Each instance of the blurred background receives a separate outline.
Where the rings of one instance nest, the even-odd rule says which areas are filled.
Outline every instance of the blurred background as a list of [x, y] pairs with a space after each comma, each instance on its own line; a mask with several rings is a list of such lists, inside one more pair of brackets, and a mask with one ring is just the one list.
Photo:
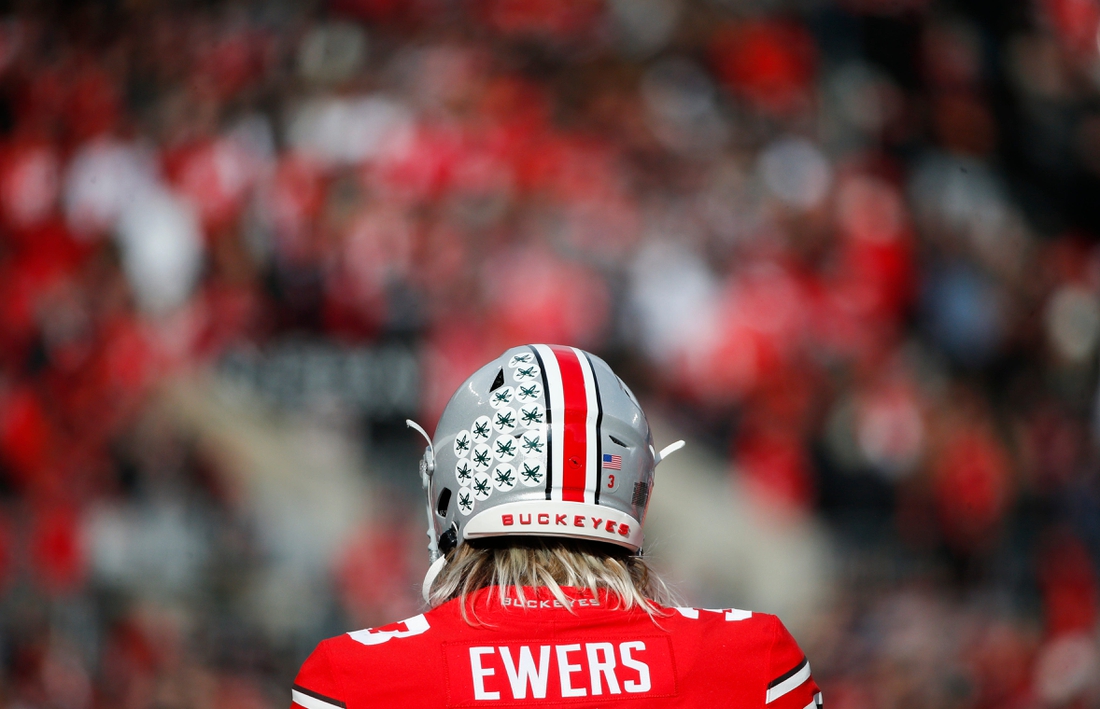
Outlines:
[[660, 467], [645, 553], [691, 605], [747, 607], [780, 614], [805, 646], [830, 708], [1100, 707], [1100, 404], [1096, 395], [1100, 310], [1100, 0], [236, 0], [29, 1], [0, 3], [0, 707], [33, 709], [286, 707], [294, 671], [320, 638], [416, 614], [427, 555], [416, 465], [424, 444], [402, 422], [411, 416], [431, 431], [450, 393], [469, 373], [510, 346], [534, 340], [578, 345], [605, 357], [644, 401], [659, 445], [684, 436], [690, 445]]

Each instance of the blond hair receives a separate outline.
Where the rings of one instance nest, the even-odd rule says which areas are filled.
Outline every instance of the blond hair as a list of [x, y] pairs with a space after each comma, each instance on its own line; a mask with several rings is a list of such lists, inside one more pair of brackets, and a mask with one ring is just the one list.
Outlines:
[[524, 588], [546, 588], [561, 605], [572, 610], [571, 602], [562, 590], [562, 586], [589, 590], [593, 595], [605, 590], [617, 604], [611, 607], [627, 610], [637, 607], [654, 617], [666, 614], [662, 606], [676, 605], [677, 601], [668, 587], [651, 569], [642, 558], [614, 545], [581, 540], [538, 537], [507, 537], [472, 541], [462, 544], [450, 553], [448, 561], [432, 584], [428, 597], [429, 603], [433, 608], [454, 599], [461, 599], [461, 614], [469, 622], [469, 596], [479, 589], [496, 586], [501, 604], [513, 590], [521, 602], [525, 602]]

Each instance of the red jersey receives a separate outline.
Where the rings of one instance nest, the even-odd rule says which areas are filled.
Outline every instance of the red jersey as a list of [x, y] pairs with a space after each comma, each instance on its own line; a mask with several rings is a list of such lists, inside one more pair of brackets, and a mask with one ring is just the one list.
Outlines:
[[807, 661], [794, 639], [775, 616], [732, 609], [671, 608], [655, 619], [639, 609], [619, 610], [607, 596], [563, 588], [573, 608], [566, 608], [545, 589], [526, 589], [522, 602], [513, 590], [501, 601], [497, 588], [488, 588], [473, 595], [470, 622], [462, 617], [459, 601], [451, 601], [421, 615], [380, 628], [357, 631], [321, 642], [303, 665], [292, 689], [292, 709], [364, 709], [371, 707], [429, 708], [563, 705], [577, 707], [624, 706], [641, 709], [678, 707], [756, 709], [819, 709], [823, 702]]

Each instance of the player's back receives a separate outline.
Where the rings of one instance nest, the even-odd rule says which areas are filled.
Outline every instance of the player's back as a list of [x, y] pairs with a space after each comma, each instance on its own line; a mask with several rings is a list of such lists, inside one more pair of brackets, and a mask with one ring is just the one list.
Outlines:
[[457, 599], [416, 617], [385, 627], [354, 632], [322, 642], [304, 665], [295, 683], [292, 702], [303, 709], [333, 709], [556, 705], [591, 707], [622, 704], [643, 709], [663, 707], [717, 707], [785, 709], [809, 709], [822, 703], [803, 653], [775, 616], [736, 610], [664, 609], [664, 613], [652, 618], [641, 609], [621, 610], [606, 596], [563, 588], [573, 608], [563, 607], [547, 589], [510, 589], [501, 600], [498, 588], [488, 588], [468, 598], [466, 618]]

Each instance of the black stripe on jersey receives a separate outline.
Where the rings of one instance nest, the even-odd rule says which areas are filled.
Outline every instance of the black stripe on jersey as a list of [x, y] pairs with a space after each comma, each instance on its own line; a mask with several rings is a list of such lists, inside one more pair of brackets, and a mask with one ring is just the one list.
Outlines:
[[596, 484], [594, 494], [594, 504], [599, 504], [602, 484], [602, 471], [603, 467], [602, 452], [602, 426], [603, 410], [599, 384], [596, 369], [593, 364], [591, 359], [586, 352], [585, 356], [588, 362], [592, 375], [596, 401], [597, 411], [597, 417], [595, 429], [596, 441]]
[[800, 672], [807, 663], [807, 658], [803, 657], [799, 664], [787, 672], [772, 681], [768, 684], [767, 688], [770, 689], [780, 684]]
[[547, 467], [547, 478], [545, 496], [547, 500], [552, 500], [552, 479], [553, 475], [552, 438], [551, 423], [552, 419], [551, 404], [551, 397], [544, 363], [536, 347], [528, 348], [533, 352], [539, 365], [542, 379], [544, 396], [546, 404], [546, 420], [545, 429], [546, 433]]
[[346, 703], [324, 695], [304, 687], [295, 683], [292, 686], [293, 689], [304, 694], [319, 700], [339, 707], [342, 709], [346, 709]]

